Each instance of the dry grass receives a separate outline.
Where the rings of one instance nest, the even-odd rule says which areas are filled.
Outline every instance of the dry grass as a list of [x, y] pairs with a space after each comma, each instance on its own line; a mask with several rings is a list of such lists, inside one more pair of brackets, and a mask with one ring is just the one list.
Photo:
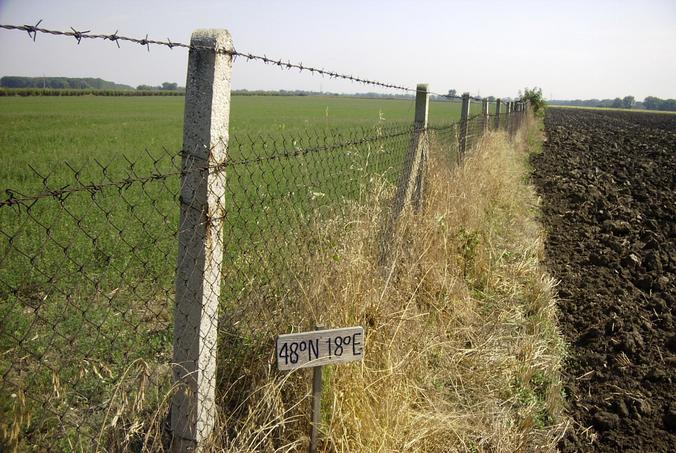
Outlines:
[[309, 238], [317, 245], [314, 256], [299, 257], [298, 266], [305, 270], [294, 283], [292, 292], [259, 295], [270, 310], [224, 329], [225, 344], [219, 379], [223, 410], [216, 435], [211, 443], [213, 451], [305, 451], [308, 442], [310, 375], [307, 369], [283, 374], [274, 369], [272, 340], [276, 334], [311, 329], [316, 322], [332, 327], [360, 325], [366, 328], [365, 362], [326, 367], [321, 450], [325, 452], [351, 452], [554, 451], [557, 438], [563, 432], [562, 401], [559, 373], [564, 347], [557, 330], [551, 280], [540, 266], [544, 234], [536, 222], [537, 198], [528, 183], [526, 130], [521, 130], [512, 144], [504, 133], [490, 133], [461, 167], [450, 167], [432, 145], [426, 201], [421, 214], [406, 213], [399, 224], [397, 240], [391, 240], [390, 260], [385, 270], [378, 264], [382, 224], [386, 224], [379, 200], [392, 195], [385, 187], [370, 191], [373, 198], [350, 208], [350, 215], [321, 225]]

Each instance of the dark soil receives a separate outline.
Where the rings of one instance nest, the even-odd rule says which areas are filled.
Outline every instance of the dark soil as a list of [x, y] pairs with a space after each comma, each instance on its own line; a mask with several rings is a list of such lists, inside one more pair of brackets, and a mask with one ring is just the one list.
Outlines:
[[533, 158], [534, 181], [543, 200], [543, 219], [548, 235], [546, 250], [549, 270], [560, 282], [558, 289], [561, 328], [570, 345], [565, 372], [565, 387], [570, 413], [578, 426], [566, 434], [559, 446], [563, 452], [580, 451], [617, 452], [622, 451], [663, 452], [676, 450], [676, 337], [674, 319], [676, 274], [676, 115], [560, 109], [548, 109], [545, 121], [547, 137], [543, 152]]

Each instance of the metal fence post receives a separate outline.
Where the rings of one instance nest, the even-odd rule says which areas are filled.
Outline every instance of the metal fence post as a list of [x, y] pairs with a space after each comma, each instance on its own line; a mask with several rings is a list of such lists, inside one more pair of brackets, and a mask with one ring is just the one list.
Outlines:
[[461, 117], [460, 126], [460, 158], [462, 159], [464, 156], [466, 151], [469, 128], [470, 101], [470, 97], [469, 93], [464, 93], [462, 96]]
[[483, 134], [485, 134], [489, 126], [489, 104], [488, 99], [482, 99], [482, 106], [483, 128]]
[[176, 297], [174, 329], [174, 381], [179, 387], [171, 402], [172, 452], [196, 451], [212, 433], [215, 419], [215, 400], [218, 306], [221, 283], [221, 267], [223, 256], [223, 228], [225, 185], [225, 173], [222, 165], [225, 161], [227, 152], [232, 58], [226, 51], [234, 50], [228, 30], [202, 29], [192, 33], [186, 86], [182, 159], [182, 177], [180, 193], [180, 222], [178, 236], [179, 249], [176, 276]]

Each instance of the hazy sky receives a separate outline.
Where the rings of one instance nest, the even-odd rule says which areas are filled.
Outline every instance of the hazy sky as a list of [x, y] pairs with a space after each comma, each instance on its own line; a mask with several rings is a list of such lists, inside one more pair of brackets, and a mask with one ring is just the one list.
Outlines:
[[[676, 0], [610, 1], [583, 0], [535, 1], [412, 1], [382, 0], [302, 1], [126, 0], [106, 1], [84, 0], [0, 0], [0, 23], [23, 25], [43, 20], [41, 27], [60, 30], [90, 30], [94, 33], [118, 33], [133, 37], [189, 42], [191, 32], [198, 28], [228, 28], [237, 49], [411, 87], [425, 81], [434, 92], [445, 92], [450, 88], [482, 95], [515, 96], [522, 87], [541, 86], [547, 98], [613, 98], [630, 94], [641, 100], [648, 95], [676, 98]], [[96, 77], [132, 85], [147, 84], [157, 85], [166, 80], [184, 85], [188, 51], [181, 49], [152, 48], [150, 53], [139, 46], [122, 43], [120, 49], [108, 41], [84, 41], [78, 46], [72, 38], [39, 35], [35, 44], [23, 32], [0, 30], [0, 75]], [[258, 63], [237, 61], [233, 73], [233, 88], [262, 89], [299, 89], [347, 92], [361, 92], [373, 90], [366, 86], [281, 70]]]

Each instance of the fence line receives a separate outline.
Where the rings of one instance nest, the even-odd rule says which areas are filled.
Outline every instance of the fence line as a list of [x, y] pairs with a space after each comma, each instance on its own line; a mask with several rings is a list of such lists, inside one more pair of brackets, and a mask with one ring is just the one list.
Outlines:
[[[429, 125], [429, 88], [419, 84], [415, 90], [236, 52], [226, 32], [196, 31], [190, 45], [76, 31], [60, 32], [33, 26], [0, 25], [4, 29], [26, 31], [34, 41], [37, 33], [106, 40], [189, 48], [183, 149], [142, 160], [127, 160], [121, 169], [96, 162], [100, 180], [73, 166], [68, 181], [33, 170], [43, 188], [35, 194], [9, 188], [0, 202], [0, 235], [3, 239], [0, 278], [0, 447], [21, 445], [57, 449], [116, 449], [120, 442], [148, 442], [149, 432], [169, 432], [174, 451], [189, 451], [210, 437], [217, 417], [216, 392], [226, 386], [233, 392], [229, 403], [236, 414], [251, 390], [244, 375], [250, 354], [265, 351], [271, 340], [258, 333], [263, 325], [274, 325], [281, 334], [290, 327], [276, 317], [296, 287], [289, 275], [300, 278], [307, 273], [305, 258], [331, 249], [312, 233], [329, 218], [346, 215], [351, 205], [373, 201], [387, 213], [391, 223], [383, 226], [383, 245], [392, 240], [399, 215], [409, 207], [419, 212], [425, 197], [425, 176], [432, 142], [452, 163], [459, 164], [490, 129], [516, 133], [528, 104], [497, 99], [495, 114], [491, 114], [488, 100], [482, 99], [482, 113], [471, 115], [472, 95], [462, 95], [461, 121]], [[241, 140], [229, 134], [230, 65], [236, 56], [373, 85], [416, 92], [415, 111], [411, 124], [342, 130], [324, 130], [299, 136], [260, 136]], [[170, 411], [171, 427], [158, 423]], [[235, 364], [219, 367], [219, 361]]]

